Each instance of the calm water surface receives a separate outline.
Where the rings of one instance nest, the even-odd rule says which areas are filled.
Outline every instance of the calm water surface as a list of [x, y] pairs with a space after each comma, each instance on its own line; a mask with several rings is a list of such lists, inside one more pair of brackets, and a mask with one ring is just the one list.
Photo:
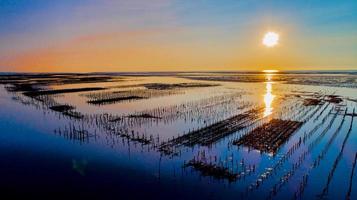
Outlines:
[[[288, 181], [280, 187], [277, 193], [273, 198], [278, 199], [292, 198], [302, 180], [303, 176], [308, 174], [308, 179], [302, 195], [304, 199], [317, 198], [327, 184], [328, 176], [341, 149], [351, 124], [352, 130], [346, 142], [342, 156], [328, 185], [327, 198], [332, 199], [341, 199], [345, 198], [350, 182], [353, 161], [357, 150], [357, 119], [352, 120], [352, 116], [337, 115], [334, 120], [335, 105], [331, 103], [324, 108], [307, 108], [305, 116], [312, 114], [311, 118], [283, 144], [275, 154], [265, 153], [252, 149], [230, 145], [231, 140], [238, 138], [253, 128], [240, 131], [230, 135], [209, 146], [182, 147], [178, 156], [164, 155], [153, 148], [102, 132], [95, 124], [74, 120], [47, 109], [20, 93], [10, 93], [1, 85], [0, 90], [0, 160], [1, 190], [5, 193], [24, 196], [31, 195], [46, 197], [61, 197], [133, 198], [208, 199], [267, 198], [274, 187], [293, 169], [294, 173], [289, 175]], [[357, 107], [357, 103], [346, 99], [357, 99], [357, 90], [352, 88], [343, 88], [320, 86], [306, 86], [272, 81], [269, 74], [264, 82], [251, 83], [210, 81], [207, 83], [217, 83], [221, 86], [184, 89], [176, 94], [160, 96], [142, 100], [124, 102], [99, 106], [87, 104], [86, 92], [56, 95], [54, 99], [61, 104], [66, 103], [76, 107], [76, 111], [88, 115], [100, 114], [125, 115], [194, 102], [201, 113], [197, 114], [195, 108], [180, 118], [172, 118], [168, 121], [152, 120], [139, 126], [131, 126], [132, 130], [159, 138], [163, 142], [194, 129], [198, 129], [250, 109], [250, 106], [263, 106], [263, 112], [259, 114], [263, 119], [276, 118], [298, 118], [294, 114], [286, 112], [286, 108], [295, 104], [300, 108], [299, 100], [292, 98], [293, 94], [299, 91], [341, 95], [344, 99], [343, 106], [350, 112]], [[206, 176], [191, 168], [183, 168], [184, 164], [199, 153], [204, 152], [207, 158], [220, 160], [228, 166], [240, 168], [236, 170], [247, 172], [242, 178], [234, 182]], [[123, 85], [150, 83], [172, 83], [205, 82], [173, 77], [147, 77], [131, 77], [129, 81], [104, 83], [72, 84], [48, 86], [53, 89], [88, 87], [109, 87]], [[299, 139], [315, 128], [314, 134], [287, 159], [283, 161], [269, 178], [260, 181], [261, 176], [275, 166]], [[69, 130], [71, 126], [82, 127], [93, 135], [84, 141], [62, 136], [58, 130]], [[204, 99], [235, 94], [235, 100], [228, 104], [214, 106], [210, 109], [204, 109]], [[351, 197], [357, 197], [357, 177], [353, 176]], [[323, 156], [316, 167], [312, 167], [323, 151]], [[255, 170], [249, 173], [245, 170], [247, 166], [254, 166]], [[113, 87], [112, 91], [129, 90], [133, 88], [117, 88]], [[259, 187], [250, 188], [257, 182], [262, 181]], [[301, 160], [300, 165], [294, 169], [294, 165]], [[326, 129], [322, 138], [317, 137]], [[240, 110], [239, 105], [248, 105]], [[332, 126], [327, 128], [331, 120]], [[309, 152], [302, 158], [305, 151]]]

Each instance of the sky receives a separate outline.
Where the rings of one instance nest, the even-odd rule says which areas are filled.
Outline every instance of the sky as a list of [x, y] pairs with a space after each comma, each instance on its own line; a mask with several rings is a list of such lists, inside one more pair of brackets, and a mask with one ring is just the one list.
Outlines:
[[[301, 0], [297, 1], [275, 0], [155, 0], [0, 0], [0, 71], [7, 72], [89, 72], [108, 71], [112, 72], [129, 71], [217, 71], [274, 69], [283, 70], [357, 70], [357, 0]], [[267, 31], [274, 31], [280, 35], [279, 44], [271, 49], [262, 44], [262, 38]]]

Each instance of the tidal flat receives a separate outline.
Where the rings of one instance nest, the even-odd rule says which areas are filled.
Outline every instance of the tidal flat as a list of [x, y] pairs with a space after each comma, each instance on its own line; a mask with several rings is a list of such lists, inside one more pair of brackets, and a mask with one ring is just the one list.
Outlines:
[[357, 156], [357, 72], [304, 72], [266, 72], [167, 72], [147, 73], [25, 74], [17, 73], [0, 75], [0, 164], [1, 186], [6, 193], [23, 196], [52, 197], [56, 195], [60, 197], [146, 199], [345, 199], [352, 199], [357, 196], [356, 160]]

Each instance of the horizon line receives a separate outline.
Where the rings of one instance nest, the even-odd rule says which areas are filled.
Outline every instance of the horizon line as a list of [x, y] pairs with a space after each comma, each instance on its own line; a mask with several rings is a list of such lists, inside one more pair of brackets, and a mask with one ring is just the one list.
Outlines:
[[[232, 72], [237, 73], [237, 72], [258, 73], [268, 73], [261, 70], [195, 70], [189, 71], [191, 70], [187, 70], [179, 71], [181, 70], [177, 70], [173, 71], [97, 71], [79, 72], [81, 71], [75, 72], [65, 71], [59, 72], [53, 71], [55, 72], [40, 72], [32, 71], [34, 72], [22, 71], [24, 72], [18, 71], [0, 71], [0, 74], [92, 74], [119, 73], [125, 74], [146, 73], [227, 73]], [[281, 73], [285, 73], [304, 72], [325, 72], [323, 73], [330, 72], [356, 72], [357, 74], [357, 69], [350, 69], [330, 70], [324, 69], [318, 70], [314, 69], [312, 70], [278, 70], [275, 72], [268, 72], [271, 73], [277, 74]]]

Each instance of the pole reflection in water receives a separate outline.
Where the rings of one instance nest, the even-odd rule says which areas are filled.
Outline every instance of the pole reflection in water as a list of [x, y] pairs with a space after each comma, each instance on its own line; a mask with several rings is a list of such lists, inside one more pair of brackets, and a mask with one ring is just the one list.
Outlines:
[[272, 94], [272, 86], [273, 82], [271, 81], [272, 75], [273, 74], [266, 74], [267, 81], [266, 84], [266, 92], [264, 96], [265, 109], [264, 114], [263, 116], [266, 117], [272, 114], [273, 109], [272, 104], [275, 97], [276, 96]]

